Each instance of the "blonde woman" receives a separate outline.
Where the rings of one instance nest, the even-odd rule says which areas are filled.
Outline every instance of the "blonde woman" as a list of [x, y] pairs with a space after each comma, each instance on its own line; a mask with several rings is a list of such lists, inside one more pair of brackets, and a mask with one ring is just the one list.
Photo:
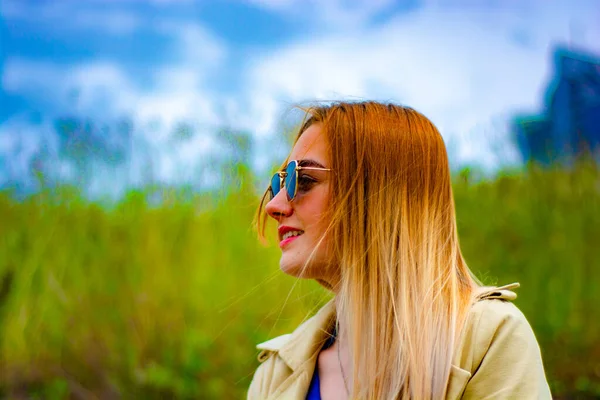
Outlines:
[[248, 391], [249, 399], [503, 399], [526, 399], [551, 398], [537, 341], [525, 317], [511, 302], [516, 296], [513, 290], [518, 284], [492, 288], [480, 286], [463, 259], [459, 245], [447, 153], [440, 133], [426, 117], [410, 108], [373, 102], [339, 103], [309, 108], [290, 155], [282, 170], [275, 174], [259, 208], [258, 221], [259, 232], [263, 234], [267, 216], [277, 220], [281, 252], [280, 269], [298, 278], [314, 279], [334, 293], [334, 299], [293, 332], [258, 345], [260, 363]]

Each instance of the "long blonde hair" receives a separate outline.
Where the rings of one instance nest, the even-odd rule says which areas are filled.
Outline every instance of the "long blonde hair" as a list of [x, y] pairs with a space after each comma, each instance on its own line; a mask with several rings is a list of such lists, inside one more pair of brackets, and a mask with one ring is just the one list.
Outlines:
[[[296, 141], [311, 124], [319, 123], [331, 149], [331, 201], [327, 215], [334, 259], [339, 267], [340, 282], [337, 288], [337, 316], [347, 331], [353, 370], [352, 397], [371, 399], [406, 398], [424, 399], [445, 397], [451, 366], [452, 355], [470, 307], [477, 282], [468, 268], [459, 246], [449, 165], [445, 145], [436, 127], [424, 116], [413, 109], [393, 104], [370, 102], [340, 102], [306, 109], [308, 117], [298, 133]], [[264, 230], [263, 198], [257, 214], [259, 233]]]

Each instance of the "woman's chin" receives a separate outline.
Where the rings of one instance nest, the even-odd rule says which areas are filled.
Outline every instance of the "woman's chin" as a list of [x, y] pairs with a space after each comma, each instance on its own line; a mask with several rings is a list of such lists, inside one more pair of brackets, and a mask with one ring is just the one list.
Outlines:
[[282, 258], [280, 265], [280, 270], [284, 273], [291, 276], [298, 278], [310, 279], [313, 278], [304, 264], [290, 263], [285, 262]]

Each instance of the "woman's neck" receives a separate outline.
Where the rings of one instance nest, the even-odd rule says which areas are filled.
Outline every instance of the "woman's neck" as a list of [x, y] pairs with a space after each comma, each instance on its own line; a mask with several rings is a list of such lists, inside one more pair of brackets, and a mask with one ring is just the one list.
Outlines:
[[[334, 344], [336, 352], [338, 356], [338, 362], [346, 384], [348, 388], [351, 388], [352, 376], [353, 371], [351, 367], [352, 365], [350, 356], [349, 345], [346, 322], [343, 318], [341, 320], [336, 314], [336, 321], [335, 332], [336, 338]], [[336, 308], [336, 310], [341, 309], [337, 295], [334, 300]]]

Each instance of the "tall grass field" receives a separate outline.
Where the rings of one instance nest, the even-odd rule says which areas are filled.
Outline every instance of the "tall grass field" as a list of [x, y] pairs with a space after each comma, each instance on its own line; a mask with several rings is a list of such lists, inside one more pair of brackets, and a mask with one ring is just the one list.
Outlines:
[[[13, 399], [162, 398], [243, 399], [257, 364], [255, 345], [271, 337], [289, 332], [331, 296], [315, 282], [299, 281], [281, 273], [278, 268], [279, 250], [272, 237], [269, 246], [260, 245], [251, 224], [259, 197], [249, 176], [241, 175], [242, 185], [211, 197], [189, 195], [158, 189], [131, 192], [116, 204], [107, 205], [87, 200], [69, 188], [44, 192], [19, 201], [7, 193], [0, 193], [0, 397]], [[600, 170], [592, 163], [582, 163], [572, 169], [536, 168], [501, 174], [492, 181], [476, 180], [467, 169], [454, 177], [454, 186], [461, 243], [468, 265], [485, 284], [521, 283], [516, 304], [529, 320], [540, 343], [547, 375], [556, 398], [597, 398], [600, 394]]]

